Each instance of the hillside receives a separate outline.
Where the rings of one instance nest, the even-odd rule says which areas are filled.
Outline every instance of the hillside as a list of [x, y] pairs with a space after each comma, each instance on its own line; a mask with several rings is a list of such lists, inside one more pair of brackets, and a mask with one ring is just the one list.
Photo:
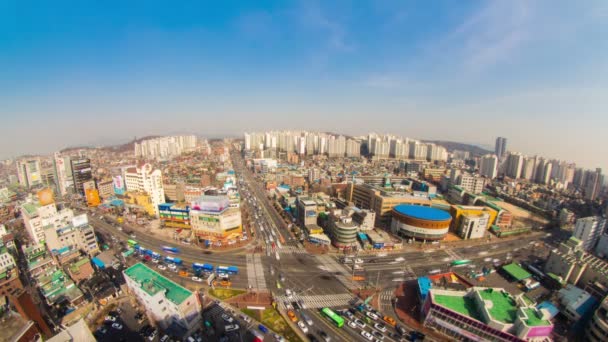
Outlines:
[[426, 142], [434, 143], [438, 145], [444, 146], [449, 152], [456, 150], [468, 151], [473, 156], [481, 156], [489, 153], [493, 153], [493, 152], [480, 147], [475, 145], [457, 142], [446, 141], [436, 140], [424, 141]]

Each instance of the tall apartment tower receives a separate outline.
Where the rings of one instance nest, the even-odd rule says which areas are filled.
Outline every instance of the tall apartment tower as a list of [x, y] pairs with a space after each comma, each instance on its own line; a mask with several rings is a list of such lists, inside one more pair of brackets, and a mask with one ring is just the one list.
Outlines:
[[585, 182], [584, 194], [585, 198], [592, 201], [596, 199], [601, 189], [603, 182], [603, 177], [601, 168], [596, 168], [596, 172], [589, 172], [587, 178]]
[[522, 177], [522, 173], [524, 157], [519, 153], [512, 152], [508, 154], [507, 160], [506, 171], [506, 175], [511, 178], [516, 179]]
[[497, 155], [489, 154], [482, 157], [480, 163], [480, 169], [479, 171], [482, 176], [492, 179], [496, 178], [498, 170], [498, 160]]
[[501, 159], [504, 154], [506, 153], [507, 145], [507, 138], [502, 137], [498, 137], [496, 140], [495, 147], [495, 153], [499, 160], [500, 159]]
[[606, 224], [606, 219], [599, 216], [591, 216], [589, 217], [581, 218], [576, 221], [576, 224], [572, 235], [582, 241], [584, 249], [588, 251], [592, 250], [595, 246], [601, 234], [604, 232]]
[[85, 196], [85, 190], [83, 185], [93, 179], [92, 174], [91, 164], [89, 158], [71, 159], [71, 165], [74, 188], [75, 193]]

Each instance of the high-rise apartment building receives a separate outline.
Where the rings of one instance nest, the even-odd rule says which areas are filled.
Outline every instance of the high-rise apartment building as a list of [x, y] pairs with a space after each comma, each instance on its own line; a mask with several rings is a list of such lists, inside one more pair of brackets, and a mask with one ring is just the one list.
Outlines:
[[159, 212], [158, 205], [166, 202], [165, 199], [162, 177], [162, 172], [157, 169], [154, 171], [151, 164], [146, 163], [140, 166], [128, 168], [125, 172], [125, 184], [128, 191], [145, 192], [150, 196], [156, 217], [159, 217]]
[[346, 156], [349, 157], [359, 157], [360, 153], [361, 145], [359, 141], [351, 139], [346, 140]]
[[38, 185], [42, 185], [40, 159], [36, 158], [29, 159], [23, 159], [17, 161], [17, 172], [19, 184], [28, 188]]
[[525, 157], [523, 161], [522, 171], [521, 174], [521, 178], [531, 181], [535, 180], [534, 179], [536, 168], [536, 157]]
[[479, 173], [483, 176], [492, 179], [496, 178], [498, 170], [498, 160], [497, 155], [489, 154], [481, 157]]
[[582, 246], [584, 250], [589, 251], [593, 249], [597, 243], [600, 236], [604, 231], [606, 226], [606, 219], [599, 216], [593, 216], [577, 219], [575, 227], [573, 232], [573, 236], [582, 241]]
[[505, 154], [507, 150], [507, 138], [502, 137], [498, 137], [496, 140], [495, 147], [495, 154], [499, 160]]
[[84, 187], [85, 183], [89, 182], [93, 180], [90, 159], [86, 158], [80, 158], [71, 160], [72, 180], [73, 178], [74, 189], [75, 193], [85, 196], [85, 191]]
[[603, 183], [603, 177], [601, 168], [597, 168], [593, 173], [593, 171], [589, 172], [586, 178], [585, 183], [584, 194], [585, 198], [592, 201], [596, 199], [602, 187]]
[[140, 157], [154, 159], [165, 159], [174, 157], [186, 152], [194, 150], [197, 144], [197, 137], [194, 135], [181, 135], [177, 136], [169, 136], [145, 140], [134, 144], [135, 157]]
[[522, 174], [523, 164], [524, 158], [521, 153], [512, 152], [508, 154], [507, 160], [506, 175], [511, 178], [516, 179], [520, 178]]

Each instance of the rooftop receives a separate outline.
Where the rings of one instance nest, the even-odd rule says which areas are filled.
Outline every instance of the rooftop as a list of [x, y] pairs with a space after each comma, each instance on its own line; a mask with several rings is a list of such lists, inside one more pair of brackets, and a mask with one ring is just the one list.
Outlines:
[[426, 220], [437, 221], [443, 221], [451, 219], [451, 215], [446, 211], [430, 207], [421, 206], [415, 205], [396, 205], [393, 209], [398, 213], [403, 215]]
[[517, 316], [517, 306], [513, 298], [508, 293], [489, 288], [478, 291], [478, 292], [484, 301], [491, 301], [491, 307], [486, 306], [492, 318], [498, 321], [510, 324], [514, 322]]
[[434, 294], [433, 298], [436, 303], [449, 309], [467, 316], [482, 322], [481, 316], [477, 312], [474, 300], [471, 298], [462, 295], [462, 293], [458, 293], [454, 295], [444, 294]]
[[185, 299], [192, 295], [192, 292], [164, 277], [158, 273], [141, 263], [137, 263], [124, 271], [125, 275], [139, 283], [146, 292], [152, 296], [153, 295], [160, 291], [164, 292], [166, 298], [177, 305], [181, 304]]
[[27, 211], [28, 215], [32, 215], [36, 213], [39, 206], [40, 205], [38, 205], [31, 203], [26, 203], [21, 206]]
[[506, 272], [518, 281], [532, 277], [531, 276], [531, 274], [518, 265], [514, 263], [512, 263], [502, 267], [505, 272]]
[[533, 308], [526, 308], [522, 309], [529, 319], [525, 320], [526, 325], [531, 326], [544, 326], [553, 324], [549, 321], [541, 318], [538, 312], [538, 311]]

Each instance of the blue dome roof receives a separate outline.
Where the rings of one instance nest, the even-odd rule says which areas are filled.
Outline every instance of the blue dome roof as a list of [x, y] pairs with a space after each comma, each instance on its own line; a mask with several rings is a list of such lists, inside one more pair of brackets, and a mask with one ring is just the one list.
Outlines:
[[443, 210], [437, 209], [431, 207], [412, 205], [398, 205], [393, 208], [396, 212], [405, 216], [426, 220], [437, 221], [442, 221], [446, 220], [451, 219], [451, 214]]

